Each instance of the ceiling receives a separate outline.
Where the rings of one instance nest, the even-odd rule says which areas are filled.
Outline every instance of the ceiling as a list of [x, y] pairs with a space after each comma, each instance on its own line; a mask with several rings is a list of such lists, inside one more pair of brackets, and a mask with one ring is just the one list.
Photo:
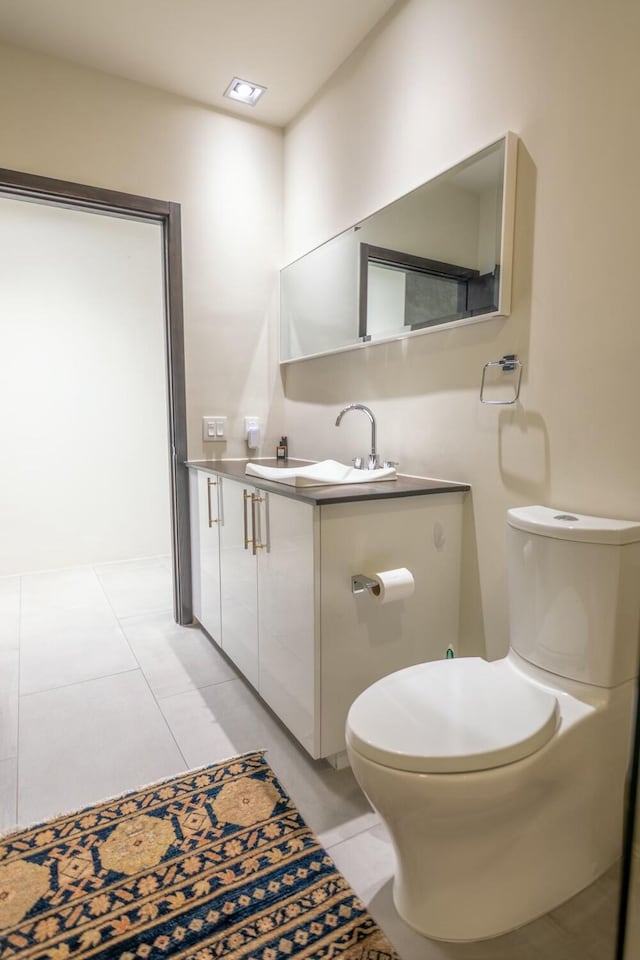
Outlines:
[[[0, 39], [125, 78], [145, 83], [260, 122], [285, 127], [394, 4], [397, 0], [0, 0]], [[268, 86], [268, 90], [253, 108], [222, 96], [233, 76]]]

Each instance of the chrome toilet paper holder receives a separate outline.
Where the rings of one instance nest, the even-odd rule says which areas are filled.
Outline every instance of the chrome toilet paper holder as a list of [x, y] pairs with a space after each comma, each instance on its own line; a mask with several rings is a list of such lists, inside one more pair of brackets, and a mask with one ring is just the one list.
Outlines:
[[367, 591], [373, 592], [374, 588], [378, 588], [379, 592], [379, 585], [377, 581], [363, 574], [356, 574], [351, 577], [351, 592], [355, 595], [359, 595]]

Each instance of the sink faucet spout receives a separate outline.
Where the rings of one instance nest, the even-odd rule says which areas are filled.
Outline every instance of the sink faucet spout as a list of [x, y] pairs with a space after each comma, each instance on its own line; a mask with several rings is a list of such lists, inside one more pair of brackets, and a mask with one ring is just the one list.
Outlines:
[[351, 403], [342, 409], [336, 418], [335, 425], [339, 426], [345, 413], [351, 410], [360, 410], [367, 415], [371, 424], [371, 451], [369, 455], [367, 465], [368, 469], [376, 469], [379, 465], [379, 457], [377, 451], [377, 435], [375, 418], [370, 408], [360, 403]]

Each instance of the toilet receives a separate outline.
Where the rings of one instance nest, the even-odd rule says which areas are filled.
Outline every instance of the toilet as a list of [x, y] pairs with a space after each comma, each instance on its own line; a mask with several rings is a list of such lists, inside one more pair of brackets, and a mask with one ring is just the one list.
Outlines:
[[398, 913], [413, 929], [430, 938], [459, 941], [496, 937], [541, 916], [589, 885], [614, 862], [621, 852], [625, 781], [630, 756], [632, 717], [638, 667], [640, 620], [640, 523], [564, 513], [540, 505], [508, 510], [507, 530], [510, 648], [507, 657], [490, 663], [478, 657], [449, 659], [410, 666], [378, 680], [353, 702], [346, 722], [347, 757], [362, 789], [388, 829], [397, 859], [392, 892]]

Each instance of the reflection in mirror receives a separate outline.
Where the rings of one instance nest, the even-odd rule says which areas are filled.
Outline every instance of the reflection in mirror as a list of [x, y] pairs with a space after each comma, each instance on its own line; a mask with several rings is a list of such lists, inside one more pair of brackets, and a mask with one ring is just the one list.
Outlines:
[[281, 358], [283, 362], [356, 347], [372, 341], [386, 340], [425, 332], [443, 324], [468, 323], [509, 312], [513, 215], [517, 138], [512, 133], [391, 204], [281, 270]]
[[499, 265], [494, 263], [493, 269], [483, 276], [478, 271], [362, 243], [360, 247], [360, 269], [359, 336], [366, 340], [419, 329], [497, 310]]

